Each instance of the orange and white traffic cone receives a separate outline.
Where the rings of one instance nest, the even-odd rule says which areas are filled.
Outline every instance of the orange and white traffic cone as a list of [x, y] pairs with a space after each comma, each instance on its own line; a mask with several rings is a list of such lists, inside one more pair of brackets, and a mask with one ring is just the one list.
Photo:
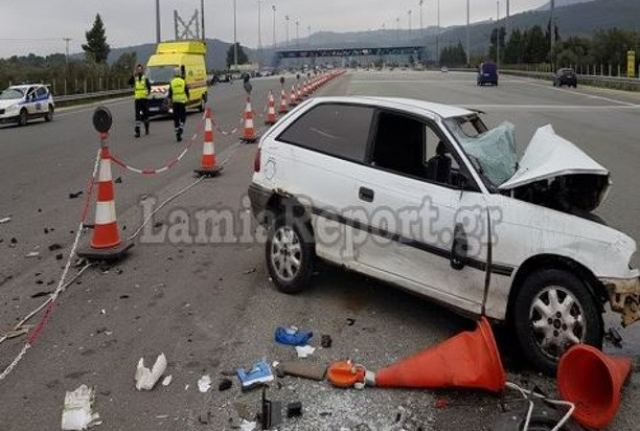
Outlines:
[[265, 119], [265, 124], [268, 125], [272, 125], [276, 123], [277, 119], [275, 109], [275, 102], [274, 97], [272, 91], [269, 91], [268, 102], [267, 115]]
[[97, 194], [95, 216], [92, 238], [88, 247], [79, 251], [77, 256], [91, 260], [118, 260], [134, 245], [129, 242], [123, 242], [120, 237], [116, 216], [115, 198], [111, 167], [111, 159], [109, 148], [103, 143], [100, 154]]
[[296, 98], [298, 102], [301, 102], [303, 98], [303, 95], [301, 91], [301, 87], [299, 83], [298, 84], [296, 90]]
[[201, 168], [194, 170], [199, 176], [217, 176], [222, 170], [222, 166], [218, 166], [215, 150], [212, 115], [211, 109], [207, 108], [205, 116], [205, 122], [203, 146], [203, 150], [201, 162]]
[[287, 95], [285, 89], [283, 88], [281, 92], [281, 96], [279, 112], [280, 114], [284, 114], [288, 112], [288, 108]]
[[294, 107], [297, 106], [298, 103], [297, 92], [295, 84], [293, 84], [291, 89], [290, 98], [290, 106]]
[[249, 95], [247, 98], [247, 102], [244, 114], [244, 130], [242, 140], [246, 143], [252, 143], [256, 141], [257, 137], [254, 122], [254, 115]]

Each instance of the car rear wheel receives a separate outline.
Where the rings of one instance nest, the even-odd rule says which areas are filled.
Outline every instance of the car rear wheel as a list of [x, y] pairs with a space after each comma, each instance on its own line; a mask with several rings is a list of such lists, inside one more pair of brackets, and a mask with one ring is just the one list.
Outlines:
[[198, 108], [198, 110], [201, 114], [202, 113], [205, 111], [206, 107], [206, 98], [204, 95], [201, 99], [200, 104]]
[[54, 114], [54, 110], [53, 106], [49, 105], [48, 110], [49, 111], [45, 114], [44, 118], [46, 122], [51, 122], [53, 119]]
[[20, 112], [18, 119], [18, 124], [19, 126], [23, 126], [27, 125], [28, 121], [28, 112], [25, 110], [27, 109], [22, 109]]
[[277, 218], [270, 228], [266, 245], [266, 257], [267, 267], [273, 281], [281, 292], [289, 294], [298, 293], [304, 289], [308, 283], [313, 272], [314, 262], [314, 244], [304, 240], [305, 227], [299, 219], [288, 220], [282, 215]]
[[517, 336], [526, 358], [537, 368], [549, 375], [555, 375], [558, 362], [563, 353], [574, 344], [583, 343], [601, 348], [603, 336], [603, 326], [601, 312], [586, 284], [570, 272], [554, 269], [548, 269], [534, 273], [525, 280], [516, 298], [513, 311], [513, 322]]

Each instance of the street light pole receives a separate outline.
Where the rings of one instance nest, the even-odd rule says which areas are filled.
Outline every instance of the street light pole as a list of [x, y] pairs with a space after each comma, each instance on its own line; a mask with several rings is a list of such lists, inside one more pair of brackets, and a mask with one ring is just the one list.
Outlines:
[[160, 11], [160, 0], [156, 0], [156, 42], [159, 43], [161, 42], [161, 32]]
[[424, 0], [419, 0], [420, 16], [420, 35], [423, 36], [424, 36], [423, 16], [423, 6]]
[[289, 29], [289, 23], [290, 19], [289, 15], [287, 15], [285, 16], [286, 26], [286, 44], [288, 48], [290, 46]]
[[496, 24], [497, 22], [496, 47], [496, 64], [499, 68], [500, 62], [500, 35], [501, 31], [500, 22], [500, 1], [498, 0], [497, 3], [497, 17]]
[[411, 10], [408, 10], [407, 15], [408, 13], [408, 23], [409, 35], [409, 39], [411, 39], [412, 35], [412, 24], [411, 20], [412, 12]]
[[272, 5], [273, 15], [273, 48], [275, 49], [277, 48], [276, 29], [276, 6], [274, 5]]
[[300, 42], [299, 35], [299, 24], [300, 24], [299, 20], [296, 19], [295, 23], [296, 27], [296, 47], [299, 47]]
[[205, 13], [204, 0], [201, 0], [201, 22], [202, 36], [202, 40], [205, 41], [206, 40], [205, 33]]
[[467, 65], [470, 66], [470, 61], [471, 57], [470, 50], [470, 0], [467, 0], [466, 4], [467, 10], [467, 18], [466, 39], [466, 45], [467, 61]]
[[238, 53], [237, 32], [237, 1], [233, 0], [234, 25], [234, 67], [237, 71], [238, 63]]

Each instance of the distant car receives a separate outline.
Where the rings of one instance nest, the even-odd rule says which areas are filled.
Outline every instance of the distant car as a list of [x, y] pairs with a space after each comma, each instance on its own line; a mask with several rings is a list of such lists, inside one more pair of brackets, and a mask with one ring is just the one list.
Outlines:
[[5, 90], [0, 95], [0, 124], [14, 123], [24, 127], [30, 119], [43, 118], [48, 122], [53, 120], [55, 105], [50, 91], [46, 85], [36, 84], [38, 85], [21, 85], [11, 86]]
[[498, 82], [499, 78], [498, 73], [498, 69], [496, 64], [487, 62], [487, 63], [481, 63], [478, 69], [477, 80], [477, 86], [483, 86], [487, 84], [498, 86]]
[[577, 88], [577, 76], [575, 72], [572, 68], [562, 68], [557, 71], [554, 76], [553, 83], [554, 87], [561, 87], [565, 85], [571, 87]]
[[441, 68], [441, 72], [444, 73], [448, 73], [449, 71], [448, 67], [444, 66], [442, 67]]
[[553, 374], [560, 357], [572, 344], [583, 343], [601, 347], [603, 339], [603, 314], [607, 301], [628, 325], [640, 319], [640, 271], [631, 265], [637, 242], [607, 225], [593, 213], [607, 195], [611, 173], [570, 142], [558, 136], [550, 125], [537, 129], [522, 157], [517, 154], [515, 127], [508, 122], [489, 130], [475, 111], [416, 100], [373, 97], [310, 98], [263, 135], [254, 162], [254, 172], [249, 194], [254, 215], [267, 228], [266, 265], [274, 283], [283, 293], [296, 293], [308, 288], [317, 258], [393, 284], [453, 308], [466, 315], [484, 316], [511, 324], [526, 357], [540, 369]]

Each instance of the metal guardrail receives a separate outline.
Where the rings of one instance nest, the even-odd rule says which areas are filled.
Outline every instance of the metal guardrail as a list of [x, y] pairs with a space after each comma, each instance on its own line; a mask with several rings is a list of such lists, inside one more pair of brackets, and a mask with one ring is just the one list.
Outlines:
[[[611, 76], [595, 75], [577, 74], [578, 83], [583, 84], [614, 88], [625, 89], [635, 91], [640, 91], [640, 79]], [[507, 69], [501, 69], [500, 73], [510, 75], [528, 77], [536, 79], [553, 80], [554, 74], [551, 72], [538, 72]]]
[[102, 99], [120, 96], [132, 94], [132, 89], [128, 88], [127, 89], [115, 90], [111, 90], [88, 93], [75, 94], [60, 96], [54, 96], [54, 102], [61, 105], [81, 101], [98, 99]]

